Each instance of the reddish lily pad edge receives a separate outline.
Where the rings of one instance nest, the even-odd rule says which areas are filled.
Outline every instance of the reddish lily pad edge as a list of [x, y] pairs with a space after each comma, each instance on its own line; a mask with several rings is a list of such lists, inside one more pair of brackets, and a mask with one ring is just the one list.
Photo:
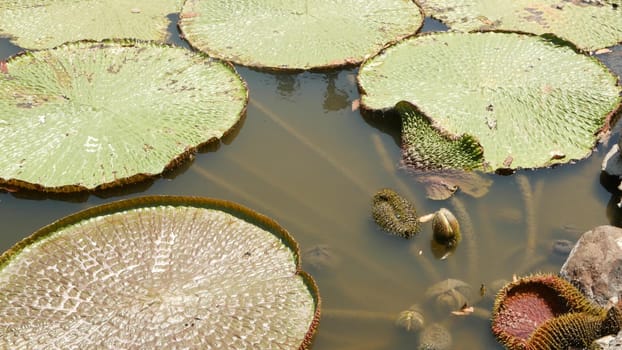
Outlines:
[[321, 300], [318, 287], [313, 277], [301, 268], [300, 248], [298, 244], [287, 230], [272, 219], [251, 209], [234, 202], [207, 197], [187, 196], [153, 195], [121, 200], [89, 208], [67, 216], [41, 228], [20, 241], [0, 255], [0, 270], [10, 263], [13, 258], [30, 245], [54, 234], [64, 227], [72, 225], [89, 218], [113, 214], [122, 211], [158, 206], [185, 206], [222, 211], [259, 227], [273, 234], [283, 242], [294, 254], [296, 269], [296, 275], [300, 276], [307, 287], [315, 303], [315, 313], [299, 349], [300, 350], [307, 350], [311, 348], [320, 321], [321, 311]]

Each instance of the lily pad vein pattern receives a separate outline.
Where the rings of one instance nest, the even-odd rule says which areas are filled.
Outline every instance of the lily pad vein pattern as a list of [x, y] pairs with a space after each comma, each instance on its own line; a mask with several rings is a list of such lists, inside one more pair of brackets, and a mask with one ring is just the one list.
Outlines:
[[141, 0], [129, 1], [107, 0], [43, 0], [0, 0], [0, 36], [9, 36], [14, 44], [26, 49], [42, 49], [51, 48], [67, 42], [82, 40], [98, 40], [131, 38], [164, 42], [168, 37], [167, 29], [171, 23], [168, 16], [178, 13], [184, 0]]
[[64, 45], [57, 48], [27, 53], [10, 58], [6, 64], [6, 73], [0, 73], [0, 149], [4, 150], [0, 164], [0, 181], [15, 182], [26, 187], [42, 188], [50, 191], [94, 188], [132, 181], [134, 177], [158, 175], [187, 156], [200, 145], [220, 138], [236, 125], [244, 113], [248, 96], [246, 85], [230, 65], [184, 49], [150, 43], [125, 42], [81, 42]]
[[588, 156], [598, 139], [598, 131], [605, 126], [605, 119], [619, 107], [621, 90], [614, 75], [595, 59], [575, 52], [569, 47], [559, 45], [539, 36], [511, 33], [465, 33], [451, 32], [417, 36], [406, 39], [388, 48], [364, 63], [359, 72], [358, 78], [362, 104], [367, 109], [390, 110], [401, 100], [410, 102], [429, 118], [436, 129], [454, 135], [470, 134], [474, 136], [483, 147], [485, 160], [493, 170], [504, 168], [529, 168], [545, 166]]
[[317, 68], [327, 68], [359, 63], [391, 42], [416, 33], [424, 19], [418, 6], [412, 0], [347, 0], [337, 1], [245, 0], [239, 1], [217, 0], [187, 0], [181, 12], [179, 27], [190, 44], [211, 56], [244, 65], [262, 68], [299, 70]]
[[622, 42], [622, 2], [617, 0], [573, 1], [551, 0], [516, 0], [512, 1], [498, 0], [419, 0], [426, 14], [442, 21], [452, 29], [466, 32], [476, 30], [513, 30], [537, 34], [552, 33], [575, 44], [579, 48], [586, 51], [592, 51]]
[[206, 199], [187, 201], [176, 198], [172, 201], [156, 198], [161, 204], [141, 198], [125, 204], [113, 203], [104, 209], [96, 207], [70, 217], [60, 224], [42, 229], [3, 255], [0, 276], [0, 343], [3, 348], [31, 348], [44, 345], [61, 348], [171, 348], [302, 349], [312, 335], [317, 319], [317, 290], [311, 278], [300, 271], [297, 247], [289, 235], [264, 225], [259, 226], [245, 219], [251, 211], [226, 203], [228, 207], [222, 210], [212, 203], [202, 204]]

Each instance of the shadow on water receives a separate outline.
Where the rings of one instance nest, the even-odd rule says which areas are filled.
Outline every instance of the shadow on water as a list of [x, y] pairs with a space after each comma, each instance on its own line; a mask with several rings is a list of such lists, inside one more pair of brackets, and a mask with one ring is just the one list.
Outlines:
[[15, 45], [7, 38], [0, 37], [0, 60], [4, 60], [11, 56], [23, 51], [23, 49]]
[[395, 111], [391, 110], [384, 113], [377, 111], [361, 110], [361, 116], [366, 123], [384, 133], [391, 136], [397, 146], [401, 146], [401, 132], [402, 124], [400, 115]]
[[292, 97], [293, 93], [299, 88], [299, 77], [300, 73], [276, 72], [273, 74], [277, 84], [276, 91], [282, 96], [287, 98]]
[[622, 45], [617, 45], [605, 51], [611, 51], [595, 55], [601, 61], [613, 72], [619, 76], [617, 77], [622, 77]]
[[423, 26], [420, 32], [422, 33], [427, 32], [440, 32], [449, 30], [449, 27], [444, 24], [440, 21], [436, 19], [428, 17], [427, 16], [424, 20]]
[[167, 15], [169, 22], [168, 30], [169, 36], [169, 41], [173, 44], [187, 49], [191, 49], [191, 47], [187, 41], [183, 39], [183, 35], [181, 34], [178, 26], [179, 20], [179, 13], [172, 13]]
[[324, 95], [324, 101], [322, 105], [325, 111], [337, 111], [351, 106], [351, 98], [347, 92], [340, 88], [336, 86], [337, 81], [339, 77], [340, 72], [330, 72], [325, 74], [325, 80], [327, 84], [326, 91]]

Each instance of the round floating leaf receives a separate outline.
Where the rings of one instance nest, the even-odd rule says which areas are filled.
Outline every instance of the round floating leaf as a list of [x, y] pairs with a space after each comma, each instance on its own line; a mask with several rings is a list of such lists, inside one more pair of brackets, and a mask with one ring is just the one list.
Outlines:
[[60, 220], [39, 230], [0, 256], [0, 347], [8, 349], [42, 348], [117, 349], [187, 348], [192, 349], [307, 349], [319, 322], [320, 298], [312, 277], [300, 270], [299, 247], [286, 230], [270, 219], [234, 203], [206, 198], [153, 196], [121, 201], [89, 209]]
[[15, 44], [23, 48], [34, 49], [41, 49], [54, 47], [66, 42], [88, 39], [93, 40], [132, 38], [164, 41], [168, 38], [167, 30], [171, 23], [171, 19], [166, 17], [178, 13], [184, 0], [141, 0], [129, 1], [95, 0], [80, 1], [70, 0], [0, 0], [0, 36], [9, 36]]
[[179, 26], [185, 38], [195, 47], [213, 56], [248, 66], [279, 69], [297, 69], [324, 68], [360, 63], [366, 57], [372, 55], [388, 43], [416, 32], [424, 20], [417, 5], [412, 0], [347, 0], [341, 1], [321, 0], [317, 1], [265, 0], [244, 0], [240, 1], [218, 0], [186, 0], [181, 13]]
[[[471, 142], [462, 141], [457, 143], [457, 148], [479, 142], [484, 151], [484, 170], [540, 167], [587, 157], [597, 141], [599, 130], [604, 127], [606, 118], [618, 108], [621, 99], [616, 77], [595, 59], [577, 53], [567, 46], [561, 46], [542, 37], [513, 33], [460, 33], [452, 32], [418, 36], [406, 39], [390, 47], [362, 64], [358, 78], [364, 108], [386, 110], [394, 107], [397, 102], [405, 100], [415, 105], [421, 113], [431, 120], [432, 130], [454, 138], [464, 134], [472, 135]], [[405, 128], [409, 134], [403, 136], [403, 140], [432, 139], [416, 134], [419, 128]], [[453, 168], [453, 159], [445, 159], [439, 168]], [[404, 144], [405, 149], [420, 147], [414, 144]], [[406, 125], [415, 125], [416, 121], [405, 120]]]
[[100, 188], [134, 181], [159, 174], [190, 155], [198, 146], [221, 137], [236, 125], [244, 113], [248, 95], [246, 85], [231, 66], [188, 50], [156, 44], [124, 41], [120, 42], [83, 42], [68, 44], [52, 49], [23, 54], [10, 58], [0, 76], [0, 149], [4, 150], [0, 162], [0, 183], [50, 191], [69, 191]]
[[622, 3], [618, 1], [571, 1], [549, 0], [515, 0], [511, 1], [501, 0], [422, 0], [418, 1], [426, 14], [442, 21], [454, 30], [465, 31], [493, 29], [510, 30], [515, 30], [537, 34], [552, 33], [573, 43], [582, 49], [590, 51], [613, 45], [622, 41]]

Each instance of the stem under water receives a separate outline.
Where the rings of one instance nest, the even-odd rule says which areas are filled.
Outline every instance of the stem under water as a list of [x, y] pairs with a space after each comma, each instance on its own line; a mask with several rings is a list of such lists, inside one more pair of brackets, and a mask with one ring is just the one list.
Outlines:
[[315, 145], [306, 137], [285, 123], [278, 115], [256, 100], [251, 99], [249, 103], [271, 119], [278, 125], [289, 133], [303, 144], [323, 158], [341, 174], [354, 184], [366, 194], [370, 194], [369, 187], [362, 183], [359, 178], [350, 172], [339, 162], [333, 158], [327, 153]]
[[400, 192], [405, 194], [406, 198], [415, 198], [415, 197], [410, 188], [401, 178], [397, 176], [396, 166], [391, 162], [391, 158], [388, 152], [379, 135], [375, 133], [371, 135], [372, 142], [382, 162], [382, 165], [386, 172], [393, 175], [395, 181]]
[[[245, 192], [214, 174], [211, 173], [205, 169], [196, 165], [190, 167], [191, 170], [197, 173], [201, 176], [216, 184], [221, 187], [225, 189], [236, 196], [241, 198], [245, 201], [252, 204], [253, 207], [265, 207], [265, 203], [262, 203], [256, 199]], [[268, 208], [268, 210], [274, 211], [274, 208]]]
[[527, 176], [522, 174], [517, 174], [516, 177], [517, 185], [518, 183], [525, 206], [526, 237], [526, 245], [524, 254], [523, 265], [531, 265], [534, 260], [536, 243], [537, 233], [535, 209], [533, 194], [529, 180]]
[[467, 262], [468, 274], [468, 281], [476, 281], [479, 267], [478, 263], [477, 246], [477, 239], [476, 239], [471, 218], [466, 209], [463, 202], [454, 194], [450, 199], [459, 222], [460, 222], [460, 229], [467, 251], [467, 257], [469, 261]]
[[322, 311], [322, 316], [328, 318], [343, 318], [352, 320], [375, 321], [384, 321], [395, 322], [397, 315], [391, 314], [386, 312], [372, 311], [359, 310], [347, 309], [328, 309], [324, 308]]
[[[301, 201], [300, 196], [275, 181], [271, 180], [270, 176], [259, 172], [256, 168], [248, 166], [244, 162], [234, 159], [231, 160], [240, 168], [250, 174], [256, 179], [260, 179], [269, 186], [285, 194], [293, 202], [299, 203], [304, 207], [305, 215], [319, 218], [327, 222], [338, 231], [343, 232], [351, 231], [343, 223], [328, 215], [321, 213], [317, 207], [310, 205], [305, 201]], [[351, 249], [344, 249], [342, 253], [348, 255], [347, 260], [356, 261], [356, 264], [369, 271], [373, 271], [378, 274], [387, 278], [398, 287], [402, 287], [403, 283], [400, 279], [394, 278], [392, 273], [373, 263], [371, 259], [367, 259], [363, 256], [353, 253]], [[339, 244], [341, 246], [350, 246], [350, 243], [344, 240], [348, 235], [339, 234], [330, 236], [331, 241], [334, 242], [336, 238], [343, 238]], [[313, 233], [318, 232], [306, 223], [305, 228], [307, 232]], [[306, 220], [304, 220], [294, 220], [298, 226]]]
[[[374, 264], [375, 261], [355, 253], [350, 249], [344, 249], [340, 251], [344, 254], [346, 259], [369, 272], [374, 273], [386, 279], [397, 288], [405, 288], [404, 281], [388, 271], [378, 264]], [[252, 196], [226, 181], [202, 168], [197, 166], [191, 168], [202, 176], [242, 198], [256, 208], [265, 208], [266, 203], [259, 201]], [[339, 222], [331, 218], [318, 213], [316, 209], [302, 202], [301, 202], [308, 212], [310, 212], [326, 220], [339, 231], [345, 232], [349, 230]], [[308, 224], [301, 224], [307, 222], [304, 220], [293, 220], [296, 225], [302, 226], [301, 228], [307, 232], [314, 234], [318, 231]], [[290, 194], [280, 186], [276, 185], [269, 181], [266, 181], [264, 176], [256, 176], [256, 178], [261, 179], [268, 184], [280, 190], [297, 201], [297, 197]], [[243, 170], [250, 171], [252, 174], [257, 175], [255, 171], [251, 171], [250, 167], [242, 166]], [[331, 235], [331, 241], [338, 237], [345, 237], [348, 235]], [[270, 206], [267, 210], [274, 213], [279, 211]], [[349, 246], [348, 242], [342, 241], [339, 246]]]
[[[442, 279], [440, 273], [437, 269], [435, 265], [431, 262], [429, 256], [423, 252], [423, 249], [413, 249], [414, 245], [412, 245], [410, 251], [414, 257], [418, 265], [422, 267], [422, 268], [428, 276], [428, 280], [433, 281], [437, 281]], [[421, 254], [418, 252], [421, 251]]]

